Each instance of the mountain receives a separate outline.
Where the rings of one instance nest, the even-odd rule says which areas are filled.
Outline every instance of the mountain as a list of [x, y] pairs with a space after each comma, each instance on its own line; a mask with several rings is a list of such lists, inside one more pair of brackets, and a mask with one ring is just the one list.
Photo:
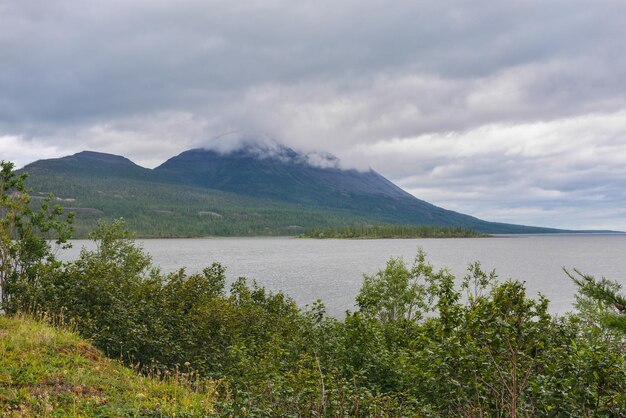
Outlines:
[[[278, 146], [270, 147], [249, 146], [226, 153], [203, 149], [193, 149], [179, 154], [157, 167], [154, 171], [183, 184], [229, 192], [248, 196], [269, 198], [282, 201], [336, 209], [349, 210], [364, 216], [369, 215], [381, 222], [391, 223], [452, 225], [470, 226], [481, 232], [502, 233], [548, 232], [542, 228], [487, 222], [480, 219], [438, 207], [409, 194], [373, 170], [363, 171], [341, 169], [333, 156], [326, 156], [323, 164], [314, 165], [309, 156], [300, 154], [289, 148]], [[313, 160], [319, 163], [320, 157]]]
[[280, 148], [276, 154], [265, 154], [254, 148], [246, 148], [226, 154], [221, 154], [212, 150], [196, 149], [190, 150], [170, 159], [154, 170], [176, 179], [180, 182], [198, 186], [248, 195], [266, 197], [295, 202], [344, 206], [349, 203], [346, 198], [362, 195], [369, 195], [390, 199], [405, 199], [413, 197], [374, 171], [361, 172], [354, 170], [342, 170], [337, 166], [319, 167], [311, 164], [308, 159], [289, 148]]
[[248, 143], [231, 150], [192, 149], [173, 157], [153, 170], [140, 167], [125, 157], [89, 151], [84, 151], [71, 156], [34, 162], [22, 169], [30, 174], [28, 183], [36, 200], [52, 192], [63, 206], [77, 213], [77, 232], [82, 237], [101, 218], [111, 219], [123, 216], [130, 227], [144, 237], [175, 236], [236, 235], [295, 235], [305, 227], [338, 226], [357, 224], [431, 224], [472, 227], [479, 232], [494, 233], [527, 233], [564, 232], [552, 229], [489, 222], [467, 215], [441, 208], [410, 195], [373, 170], [361, 171], [341, 168], [337, 159], [329, 154], [302, 154], [274, 143]]
[[92, 177], [115, 177], [120, 178], [151, 179], [155, 177], [153, 170], [148, 169], [141, 167], [130, 160], [122, 156], [90, 151], [84, 151], [73, 155], [61, 158], [41, 160], [28, 165], [23, 169], [31, 176], [54, 173], [55, 174], [78, 175]]

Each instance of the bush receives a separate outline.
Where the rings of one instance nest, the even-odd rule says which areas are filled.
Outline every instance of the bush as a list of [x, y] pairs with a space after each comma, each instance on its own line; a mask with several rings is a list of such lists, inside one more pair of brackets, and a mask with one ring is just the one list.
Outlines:
[[55, 259], [50, 242], [54, 241], [57, 246], [64, 246], [71, 237], [73, 214], [64, 218], [62, 207], [52, 204], [53, 196], [49, 195], [40, 202], [38, 210], [34, 210], [31, 199], [24, 185], [26, 174], [18, 175], [14, 170], [14, 164], [0, 160], [0, 311], [15, 313], [20, 310], [30, 310], [32, 306], [22, 303], [22, 298], [13, 298], [14, 294], [22, 295], [31, 291], [31, 287], [42, 277], [60, 268], [60, 263]]

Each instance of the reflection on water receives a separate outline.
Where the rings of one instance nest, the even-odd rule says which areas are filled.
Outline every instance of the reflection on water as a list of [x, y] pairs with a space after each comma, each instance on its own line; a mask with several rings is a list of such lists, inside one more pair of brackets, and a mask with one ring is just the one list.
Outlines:
[[[525, 281], [529, 296], [544, 293], [551, 302], [551, 310], [557, 314], [571, 310], [576, 289], [561, 269], [577, 267], [584, 273], [610, 278], [626, 285], [626, 235], [532, 235], [528, 236], [510, 236], [482, 239], [418, 239], [396, 240], [316, 240], [285, 238], [156, 239], [139, 241], [144, 249], [152, 255], [154, 263], [166, 272], [186, 267], [189, 272], [198, 271], [216, 261], [226, 266], [229, 282], [240, 276], [255, 280], [273, 292], [281, 290], [292, 297], [302, 306], [321, 298], [329, 313], [341, 317], [346, 310], [353, 310], [354, 298], [360, 288], [363, 274], [372, 274], [383, 267], [389, 257], [402, 257], [411, 263], [419, 246], [425, 250], [431, 263], [438, 268], [446, 267], [458, 277], [464, 276], [467, 264], [479, 260], [485, 270], [495, 269], [501, 279], [513, 278]], [[76, 258], [82, 246], [93, 249], [93, 244], [87, 241], [74, 241], [74, 247], [59, 255], [66, 260]]]

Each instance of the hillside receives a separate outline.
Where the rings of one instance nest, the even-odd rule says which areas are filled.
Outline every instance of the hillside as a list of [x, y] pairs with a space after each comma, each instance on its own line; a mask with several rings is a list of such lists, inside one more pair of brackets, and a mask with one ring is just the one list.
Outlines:
[[212, 411], [213, 387], [205, 388], [199, 391], [192, 390], [185, 377], [171, 378], [166, 381], [136, 375], [132, 370], [104, 357], [98, 350], [72, 333], [60, 330], [29, 319], [0, 316], [0, 416], [175, 416], [206, 415]]
[[374, 171], [345, 170], [338, 167], [337, 161], [328, 156], [324, 167], [312, 165], [305, 155], [299, 154], [289, 148], [282, 147], [272, 151], [256, 147], [248, 147], [225, 154], [221, 154], [212, 150], [196, 149], [186, 151], [170, 159], [155, 169], [155, 173], [164, 174], [182, 183], [253, 196], [268, 197], [275, 199], [305, 203], [312, 203], [323, 206], [345, 205], [350, 197], [369, 195], [392, 199], [409, 199], [413, 197]]
[[[252, 197], [163, 181], [150, 177], [139, 178], [132, 176], [123, 177], [104, 175], [96, 175], [88, 171], [82, 173], [74, 167], [67, 169], [51, 169], [46, 160], [29, 165], [24, 170], [30, 174], [26, 184], [32, 191], [33, 201], [40, 201], [49, 193], [54, 193], [57, 203], [76, 214], [75, 237], [84, 237], [95, 227], [99, 219], [113, 220], [122, 216], [131, 230], [137, 231], [139, 237], [183, 237], [273, 235], [297, 235], [307, 227], [372, 222], [372, 218], [346, 210], [321, 208], [314, 206]], [[53, 164], [61, 166], [63, 158]]]
[[470, 227], [481, 233], [526, 233], [559, 232], [559, 230], [489, 222], [470, 216], [441, 208], [410, 195], [373, 170], [363, 171], [342, 169], [334, 157], [327, 155], [304, 155], [282, 146], [271, 147], [247, 146], [225, 153], [202, 149], [190, 150], [172, 158], [153, 170], [140, 167], [124, 157], [87, 151], [63, 158], [37, 161], [23, 168], [30, 176], [27, 183], [37, 199], [51, 193], [58, 197], [58, 202], [77, 215], [76, 236], [84, 236], [96, 223], [99, 218], [112, 219], [124, 216], [129, 227], [144, 237], [181, 237], [251, 235], [297, 235], [307, 228], [370, 224], [440, 225]]
[[[341, 169], [334, 157], [325, 155], [321, 165], [312, 164], [308, 155], [298, 154], [292, 149], [276, 145], [269, 147], [252, 145], [224, 154], [209, 150], [197, 149], [186, 151], [155, 168], [155, 172], [180, 183], [235, 193], [241, 195], [269, 198], [285, 202], [293, 202], [328, 209], [346, 210], [368, 219], [373, 223], [423, 225], [467, 226], [485, 233], [505, 233], [560, 232], [553, 229], [489, 222], [470, 216], [438, 207], [409, 194], [373, 170], [363, 171]], [[313, 160], [319, 163], [320, 157]]]

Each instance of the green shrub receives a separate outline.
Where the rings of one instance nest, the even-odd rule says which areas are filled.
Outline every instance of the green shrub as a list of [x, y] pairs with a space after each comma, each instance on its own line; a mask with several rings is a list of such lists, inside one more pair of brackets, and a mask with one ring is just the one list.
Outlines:
[[50, 242], [54, 241], [57, 246], [64, 246], [71, 235], [72, 215], [64, 218], [61, 206], [51, 204], [53, 196], [49, 195], [40, 203], [38, 211], [31, 206], [31, 199], [24, 185], [26, 174], [16, 175], [13, 163], [0, 161], [0, 310], [11, 314], [31, 307], [22, 304], [20, 299], [13, 299], [13, 294], [23, 294], [29, 292], [33, 282], [60, 267], [54, 256]]

